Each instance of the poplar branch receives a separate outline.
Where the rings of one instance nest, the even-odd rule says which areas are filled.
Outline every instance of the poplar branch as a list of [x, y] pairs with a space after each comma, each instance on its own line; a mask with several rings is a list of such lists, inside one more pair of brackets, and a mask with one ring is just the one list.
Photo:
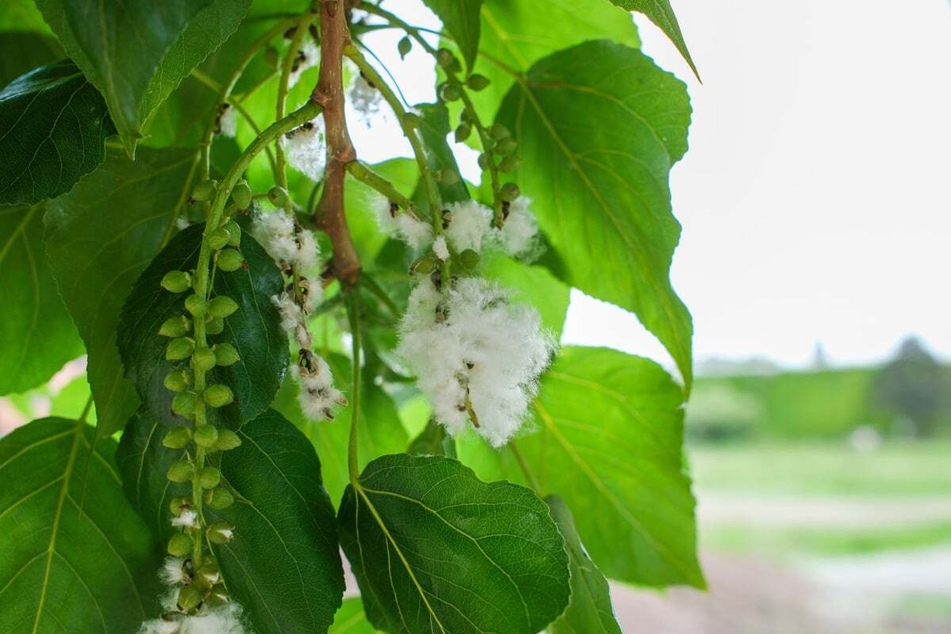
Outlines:
[[346, 174], [346, 165], [356, 159], [356, 154], [349, 135], [344, 108], [343, 77], [343, 50], [351, 43], [344, 0], [320, 0], [319, 16], [321, 28], [321, 61], [318, 83], [311, 96], [312, 101], [322, 106], [326, 131], [327, 157], [323, 191], [314, 214], [315, 223], [327, 233], [333, 246], [333, 270], [338, 279], [348, 288], [356, 284], [361, 267], [348, 227], [344, 207], [344, 181]]

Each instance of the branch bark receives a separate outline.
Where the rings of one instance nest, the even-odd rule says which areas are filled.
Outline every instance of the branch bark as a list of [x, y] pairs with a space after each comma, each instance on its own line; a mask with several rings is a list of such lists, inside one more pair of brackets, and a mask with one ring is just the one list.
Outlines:
[[318, 83], [311, 96], [311, 100], [323, 106], [327, 145], [327, 164], [322, 195], [314, 214], [315, 223], [325, 231], [331, 240], [334, 252], [332, 262], [334, 273], [345, 287], [353, 287], [358, 279], [361, 267], [348, 227], [344, 207], [344, 181], [346, 174], [346, 165], [356, 159], [356, 154], [350, 138], [344, 111], [343, 74], [342, 68], [344, 47], [350, 44], [350, 34], [346, 19], [345, 0], [320, 0], [321, 50], [321, 59]]

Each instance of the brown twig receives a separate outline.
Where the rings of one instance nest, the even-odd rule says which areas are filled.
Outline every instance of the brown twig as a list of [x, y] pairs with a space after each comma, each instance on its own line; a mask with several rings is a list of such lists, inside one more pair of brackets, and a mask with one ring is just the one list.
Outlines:
[[318, 83], [310, 99], [323, 107], [327, 144], [327, 162], [323, 192], [315, 212], [315, 221], [328, 235], [333, 246], [333, 269], [338, 279], [348, 288], [356, 284], [361, 267], [347, 224], [344, 206], [344, 181], [346, 174], [346, 165], [356, 159], [356, 154], [350, 138], [345, 116], [342, 76], [343, 49], [350, 43], [350, 34], [346, 19], [344, 0], [320, 0], [321, 50], [321, 59]]

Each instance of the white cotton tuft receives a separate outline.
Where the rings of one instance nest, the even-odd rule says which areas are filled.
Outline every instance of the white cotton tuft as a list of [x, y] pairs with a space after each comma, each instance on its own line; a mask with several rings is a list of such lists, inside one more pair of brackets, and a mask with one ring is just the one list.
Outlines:
[[510, 204], [508, 215], [501, 229], [494, 229], [493, 238], [500, 246], [504, 252], [513, 257], [531, 257], [538, 248], [538, 228], [536, 220], [529, 208], [531, 200], [524, 196], [520, 197]]
[[438, 236], [433, 243], [433, 251], [438, 258], [444, 261], [449, 259], [450, 255], [445, 236]]
[[294, 219], [281, 209], [272, 212], [258, 215], [253, 223], [252, 232], [275, 261], [282, 261], [292, 266], [299, 272], [305, 272], [318, 266], [319, 247], [314, 234], [310, 231], [299, 226]]
[[280, 144], [285, 153], [288, 164], [314, 182], [322, 181], [326, 165], [326, 136], [323, 118], [318, 118], [282, 136], [280, 140]]
[[318, 64], [320, 59], [320, 49], [309, 37], [302, 42], [288, 78], [288, 83], [289, 87], [295, 86], [304, 72]]
[[159, 571], [159, 577], [166, 586], [173, 586], [183, 584], [186, 580], [186, 575], [183, 568], [184, 560], [178, 557], [167, 557]]
[[373, 202], [372, 208], [378, 224], [382, 232], [390, 236], [401, 240], [415, 251], [419, 251], [429, 244], [433, 238], [432, 227], [427, 223], [417, 218], [409, 212], [395, 209], [387, 199], [381, 196]]
[[305, 318], [302, 309], [287, 292], [271, 297], [271, 301], [279, 310], [281, 318], [281, 326], [287, 332], [294, 334], [299, 325], [305, 324]]
[[491, 224], [493, 213], [491, 209], [473, 200], [449, 204], [446, 209], [450, 212], [449, 222], [445, 234], [450, 244], [458, 254], [469, 248], [477, 252], [481, 251], [483, 239], [491, 230]]
[[218, 121], [219, 132], [223, 136], [230, 138], [235, 138], [237, 129], [237, 116], [238, 112], [236, 107], [226, 103], [221, 105], [221, 110]]
[[241, 620], [241, 607], [236, 603], [230, 602], [213, 608], [204, 608], [195, 615], [191, 616], [179, 614], [171, 615], [171, 620], [157, 619], [143, 623], [138, 634], [244, 634], [248, 632]]
[[324, 359], [310, 354], [308, 358], [309, 363], [292, 366], [292, 373], [300, 388], [298, 399], [302, 411], [310, 420], [332, 420], [335, 407], [348, 405], [344, 394], [334, 387], [332, 371]]
[[179, 516], [171, 518], [171, 525], [177, 528], [195, 528], [198, 524], [198, 516], [196, 512], [191, 510], [187, 510], [182, 512]]
[[379, 114], [381, 107], [381, 94], [361, 73], [356, 73], [348, 89], [347, 96], [347, 100], [366, 125], [370, 127], [372, 119]]
[[537, 392], [537, 379], [548, 363], [554, 348], [553, 339], [543, 331], [538, 313], [531, 307], [510, 304], [505, 291], [481, 278], [463, 278], [445, 295], [440, 294], [429, 279], [423, 279], [410, 295], [408, 308], [400, 325], [400, 340], [397, 353], [417, 376], [419, 388], [428, 396], [437, 419], [454, 436], [465, 430], [467, 420], [476, 423], [469, 414], [466, 397], [477, 419], [476, 431], [496, 447], [504, 445], [521, 427], [528, 415], [528, 406]]

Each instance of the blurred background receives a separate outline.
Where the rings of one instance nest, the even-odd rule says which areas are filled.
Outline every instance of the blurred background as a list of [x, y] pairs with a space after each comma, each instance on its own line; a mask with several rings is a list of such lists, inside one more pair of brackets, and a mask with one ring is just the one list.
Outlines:
[[[626, 632], [659, 634], [832, 633], [951, 633], [951, 300], [948, 292], [951, 263], [951, 7], [946, 0], [851, 0], [794, 2], [672, 0], [703, 81], [701, 86], [662, 33], [639, 18], [644, 51], [689, 84], [694, 110], [689, 153], [671, 174], [675, 213], [685, 228], [672, 273], [674, 285], [695, 317], [697, 381], [686, 415], [687, 451], [698, 500], [700, 546], [711, 591], [707, 593], [676, 589], [663, 594], [614, 586], [615, 605]], [[629, 314], [576, 293], [565, 330], [565, 343], [609, 346], [669, 363], [662, 347]], [[34, 417], [52, 414], [76, 416], [88, 397], [82, 359], [70, 364], [44, 388], [0, 400], [0, 435]], [[421, 71], [413, 52], [404, 63], [385, 59], [411, 102], [433, 99], [433, 75]], [[368, 162], [408, 152], [401, 137], [354, 127], [355, 143]], [[381, 33], [376, 51], [395, 50], [397, 35]], [[415, 23], [438, 28], [436, 19], [420, 6]], [[460, 158], [476, 181], [475, 153]]]

